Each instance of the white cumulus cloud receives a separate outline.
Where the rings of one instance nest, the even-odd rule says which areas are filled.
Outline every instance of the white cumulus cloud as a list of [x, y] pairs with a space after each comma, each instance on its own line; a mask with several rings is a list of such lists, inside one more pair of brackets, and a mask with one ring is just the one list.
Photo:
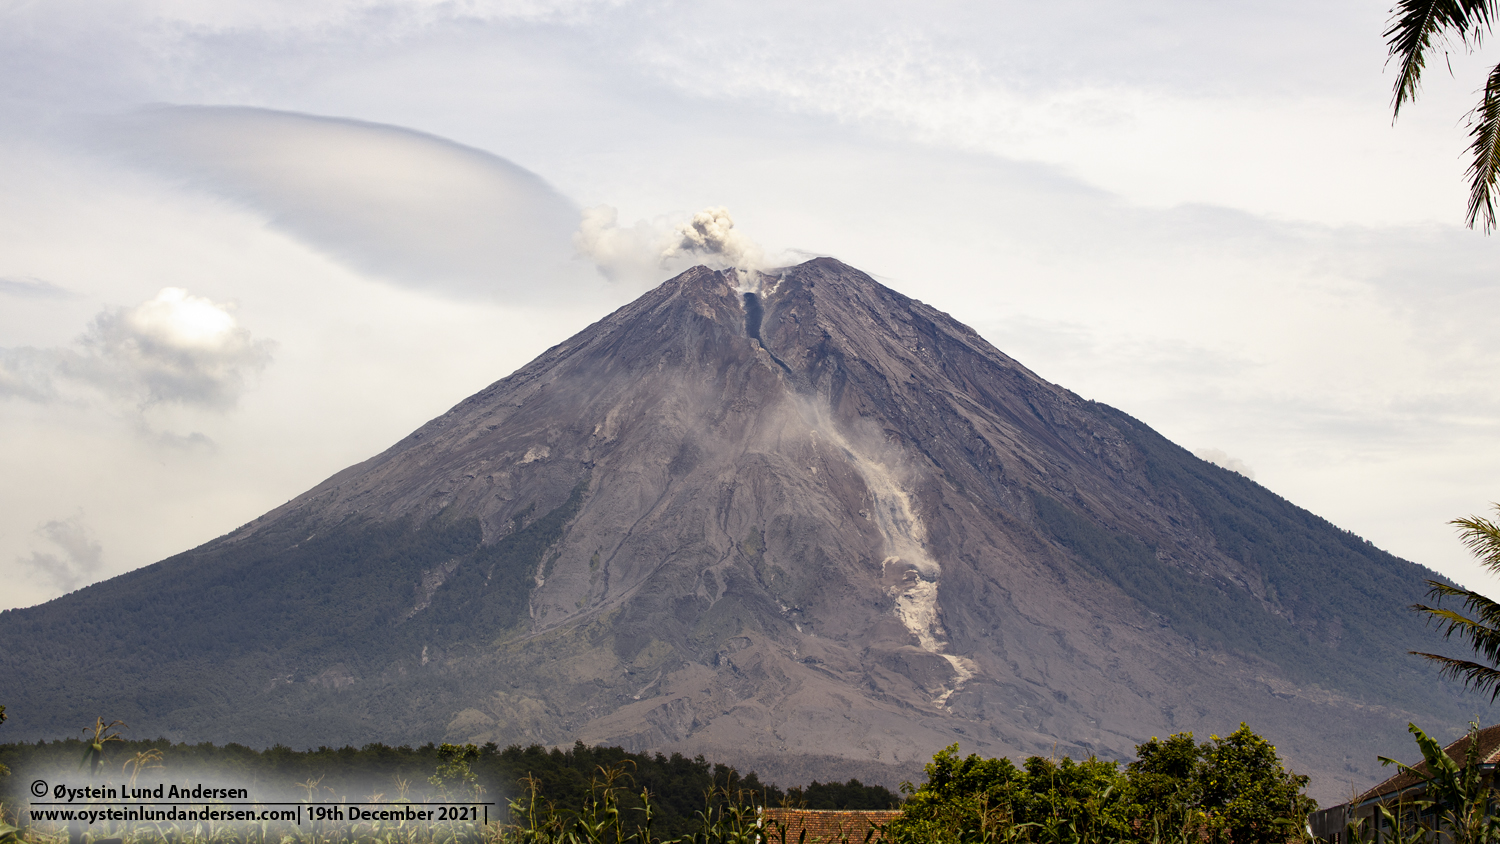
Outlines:
[[99, 313], [86, 331], [71, 346], [56, 348], [0, 348], [0, 396], [43, 402], [65, 399], [78, 400], [80, 387], [143, 409], [154, 405], [174, 404], [220, 410], [232, 407], [246, 387], [248, 378], [269, 364], [273, 343], [255, 338], [234, 319], [231, 305], [193, 295], [182, 288], [164, 288], [152, 299], [131, 308], [111, 308]]

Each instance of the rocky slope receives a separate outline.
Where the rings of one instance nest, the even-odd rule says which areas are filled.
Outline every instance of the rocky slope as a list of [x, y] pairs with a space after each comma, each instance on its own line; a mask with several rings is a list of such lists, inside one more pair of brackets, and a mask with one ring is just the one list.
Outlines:
[[203, 547], [38, 607], [0, 613], [0, 669], [16, 738], [66, 734], [104, 712], [148, 733], [264, 744], [389, 741], [610, 742], [636, 749], [687, 750], [793, 777], [900, 779], [948, 743], [978, 752], [1129, 756], [1139, 740], [1176, 731], [1225, 732], [1243, 721], [1272, 738], [1328, 799], [1380, 776], [1375, 754], [1401, 751], [1409, 718], [1441, 730], [1463, 721], [1465, 704], [1404, 654], [1430, 638], [1404, 611], [1431, 573], [1386, 554], [1236, 475], [1200, 461], [1126, 415], [1043, 381], [954, 319], [828, 258], [752, 278], [698, 267], [666, 283], [442, 415], [377, 457], [345, 470], [292, 502]]

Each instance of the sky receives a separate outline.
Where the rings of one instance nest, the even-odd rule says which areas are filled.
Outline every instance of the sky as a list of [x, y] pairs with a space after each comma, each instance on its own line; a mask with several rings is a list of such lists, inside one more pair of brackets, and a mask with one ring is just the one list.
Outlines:
[[1383, 2], [1008, 2], [569, 0], [0, 0], [0, 608], [32, 605], [188, 549], [231, 530], [394, 441], [697, 259], [681, 228], [698, 215], [768, 264], [829, 254], [955, 316], [1046, 379], [1126, 411], [1175, 441], [1398, 555], [1479, 589], [1500, 587], [1470, 561], [1448, 520], [1487, 511], [1500, 496], [1499, 240], [1463, 227], [1465, 122], [1487, 58], [1453, 49], [1393, 125]]

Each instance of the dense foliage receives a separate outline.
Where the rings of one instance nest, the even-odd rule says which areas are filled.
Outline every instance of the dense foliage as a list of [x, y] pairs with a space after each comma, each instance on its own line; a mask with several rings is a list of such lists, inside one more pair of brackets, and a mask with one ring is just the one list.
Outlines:
[[1297, 836], [1306, 814], [1317, 805], [1301, 793], [1308, 779], [1285, 770], [1273, 747], [1243, 724], [1232, 735], [1199, 743], [1187, 732], [1137, 746], [1138, 759], [1125, 766], [1092, 758], [1082, 761], [1031, 757], [1018, 766], [1009, 760], [959, 756], [956, 744], [940, 753], [926, 767], [927, 783], [912, 789], [902, 816], [891, 825], [897, 840], [949, 844], [1019, 839], [1054, 842], [1194, 840], [1230, 844], [1279, 844]]
[[[757, 806], [790, 806], [813, 809], [888, 809], [900, 804], [889, 790], [853, 780], [784, 790], [703, 758], [643, 754], [577, 743], [570, 749], [430, 744], [415, 748], [380, 745], [296, 751], [280, 745], [261, 752], [241, 745], [181, 744], [159, 741], [110, 741], [102, 745], [101, 773], [119, 783], [145, 765], [147, 780], [171, 780], [174, 771], [212, 771], [259, 794], [290, 788], [304, 789], [309, 799], [363, 801], [379, 794], [419, 800], [422, 794], [493, 801], [492, 826], [468, 832], [494, 842], [523, 841], [551, 844], [603, 841], [720, 843], [777, 840], [777, 829], [758, 826]], [[1000, 841], [1073, 842], [1194, 842], [1198, 844], [1278, 844], [1297, 838], [1313, 802], [1301, 793], [1308, 779], [1287, 771], [1270, 744], [1242, 724], [1234, 733], [1199, 743], [1188, 732], [1140, 744], [1133, 763], [1032, 757], [1020, 762], [960, 755], [956, 745], [943, 750], [926, 766], [927, 782], [911, 787], [902, 814], [885, 829], [885, 841], [936, 844]], [[87, 739], [0, 745], [0, 760], [29, 775], [0, 780], [0, 804], [13, 809], [30, 802], [22, 789], [38, 771], [77, 769], [79, 758], [90, 759], [94, 743]], [[405, 842], [447, 840], [431, 831], [369, 829], [331, 840]], [[160, 840], [138, 830], [121, 829], [134, 843]]]
[[1492, 768], [1484, 762], [1479, 724], [1472, 723], [1463, 748], [1463, 761], [1450, 757], [1440, 743], [1414, 724], [1407, 725], [1424, 757], [1419, 767], [1409, 766], [1394, 759], [1381, 757], [1382, 763], [1396, 766], [1423, 784], [1421, 788], [1411, 790], [1394, 805], [1379, 805], [1378, 810], [1381, 830], [1372, 830], [1368, 824], [1358, 823], [1354, 830], [1360, 839], [1384, 838], [1397, 844], [1408, 842], [1448, 841], [1452, 844], [1493, 844], [1500, 839], [1500, 819], [1494, 812], [1496, 798], [1500, 797]]

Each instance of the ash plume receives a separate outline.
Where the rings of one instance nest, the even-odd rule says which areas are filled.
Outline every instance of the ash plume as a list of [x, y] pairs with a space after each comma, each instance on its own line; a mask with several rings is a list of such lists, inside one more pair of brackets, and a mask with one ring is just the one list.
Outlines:
[[766, 264], [763, 250], [741, 232], [734, 230], [734, 222], [725, 207], [711, 207], [698, 212], [689, 222], [676, 227], [677, 240], [662, 253], [664, 263], [679, 255], [690, 255], [704, 259], [711, 265], [719, 263], [719, 268], [734, 268], [744, 274], [760, 270]]
[[650, 221], [638, 221], [630, 227], [620, 225], [618, 210], [606, 204], [584, 210], [578, 230], [574, 233], [574, 244], [579, 254], [594, 262], [604, 276], [612, 281], [626, 280], [644, 284], [656, 284], [663, 272], [679, 272], [695, 262], [718, 270], [735, 269], [740, 281], [740, 292], [758, 292], [759, 274], [768, 264], [765, 250], [739, 230], [725, 207], [710, 207], [696, 213], [688, 221], [674, 224], [663, 218]]

